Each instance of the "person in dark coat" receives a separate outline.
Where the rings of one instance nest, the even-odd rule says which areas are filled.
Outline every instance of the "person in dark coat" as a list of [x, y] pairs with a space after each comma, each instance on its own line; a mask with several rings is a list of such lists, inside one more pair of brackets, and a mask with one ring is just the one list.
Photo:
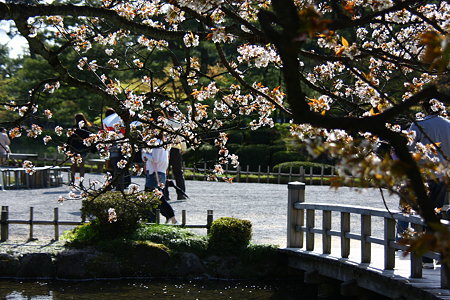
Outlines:
[[71, 168], [71, 184], [75, 183], [77, 169], [79, 170], [80, 178], [84, 178], [85, 174], [85, 159], [87, 155], [91, 148], [84, 144], [84, 140], [89, 137], [92, 133], [89, 129], [90, 124], [82, 113], [80, 113], [75, 115], [75, 124], [72, 128], [73, 132], [68, 140], [68, 144], [70, 151], [74, 154], [73, 158], [73, 162]]

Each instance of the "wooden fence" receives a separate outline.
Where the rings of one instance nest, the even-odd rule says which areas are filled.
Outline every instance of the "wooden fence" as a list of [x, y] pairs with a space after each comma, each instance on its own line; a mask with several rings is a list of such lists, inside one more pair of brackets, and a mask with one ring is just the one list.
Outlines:
[[[34, 207], [29, 207], [29, 219], [25, 220], [9, 219], [9, 206], [1, 206], [0, 222], [0, 242], [3, 242], [9, 239], [10, 227], [9, 225], [14, 224], [29, 225], [29, 235], [28, 240], [35, 240], [34, 235], [34, 225], [53, 226], [53, 241], [58, 240], [60, 235], [59, 226], [69, 225], [70, 226], [77, 226], [87, 223], [84, 221], [61, 221], [59, 218], [59, 208], [53, 208], [53, 220], [34, 220]], [[213, 210], [207, 210], [206, 225], [200, 225], [186, 224], [186, 210], [181, 210], [181, 224], [171, 224], [167, 226], [176, 226], [186, 228], [205, 228], [208, 233], [213, 221]], [[156, 209], [156, 222], [153, 224], [160, 224], [160, 210]]]
[[[224, 171], [224, 177], [233, 177], [233, 182], [242, 182], [271, 183], [284, 184], [293, 181], [300, 181], [310, 184], [329, 185], [329, 179], [336, 176], [334, 167], [328, 168], [323, 165], [319, 167], [302, 167], [295, 168], [291, 166], [288, 172], [282, 172], [280, 168], [278, 171], [272, 171], [270, 166], [258, 166], [257, 171], [251, 170], [249, 165], [245, 166], [239, 166], [235, 169], [226, 164]], [[186, 175], [186, 179], [195, 180], [207, 180], [208, 176], [212, 173], [212, 168], [205, 162], [203, 163], [194, 163], [194, 167], [184, 167], [184, 170], [191, 171]], [[88, 157], [86, 160], [87, 167], [87, 171], [99, 173], [105, 172], [105, 160], [101, 159]], [[64, 163], [64, 157], [56, 153], [49, 155], [44, 153], [43, 156], [35, 158], [38, 162], [45, 164], [58, 165]], [[316, 173], [313, 172], [319, 168], [321, 169]]]
[[[236, 168], [230, 168], [227, 164], [224, 170], [224, 175], [227, 177], [234, 177], [234, 182], [240, 182], [273, 183], [277, 183], [277, 184], [289, 182], [296, 180], [311, 184], [319, 184], [321, 185], [328, 184], [328, 180], [336, 176], [334, 167], [328, 168], [331, 170], [326, 174], [324, 165], [321, 165], [319, 173], [314, 173], [314, 168], [312, 167], [304, 168], [306, 167], [293, 168], [292, 165], [289, 169], [289, 172], [282, 172], [280, 168], [277, 172], [272, 172], [270, 166], [263, 167], [258, 165], [258, 171], [250, 171], [250, 167], [248, 165], [243, 169], [240, 165]], [[206, 180], [209, 174], [211, 174], [212, 170], [208, 168], [206, 163], [204, 163], [202, 168], [197, 168], [185, 167], [184, 169], [192, 172], [192, 174], [189, 178], [193, 180]], [[254, 176], [254, 180], [250, 178]]]
[[[407, 215], [397, 211], [389, 213], [385, 210], [354, 206], [333, 205], [316, 203], [305, 203], [305, 184], [298, 182], [288, 184], [289, 193], [288, 197], [287, 248], [303, 248], [307, 251], [314, 251], [315, 234], [322, 234], [322, 254], [331, 254], [331, 237], [340, 237], [340, 249], [342, 258], [348, 258], [351, 250], [350, 240], [360, 241], [361, 263], [370, 263], [372, 259], [371, 250], [371, 244], [384, 246], [384, 270], [394, 270], [395, 266], [395, 250], [407, 250], [406, 246], [396, 242], [396, 221], [405, 221], [412, 225], [415, 232], [422, 232], [425, 224], [419, 216]], [[410, 278], [422, 278], [422, 257], [413, 252], [410, 256]], [[372, 217], [377, 217], [382, 219], [384, 223], [384, 230], [381, 237], [372, 235]], [[360, 216], [359, 229], [359, 234], [351, 229], [350, 214]], [[445, 274], [445, 264], [441, 265], [441, 288], [450, 288]], [[316, 212], [322, 212], [322, 227], [318, 229], [315, 225]], [[434, 252], [427, 252], [424, 256], [439, 260], [439, 254]], [[340, 213], [340, 220], [332, 220], [332, 212]], [[340, 223], [340, 229], [332, 230], [332, 224]], [[441, 222], [450, 225], [446, 219]], [[304, 237], [307, 242], [304, 244]]]

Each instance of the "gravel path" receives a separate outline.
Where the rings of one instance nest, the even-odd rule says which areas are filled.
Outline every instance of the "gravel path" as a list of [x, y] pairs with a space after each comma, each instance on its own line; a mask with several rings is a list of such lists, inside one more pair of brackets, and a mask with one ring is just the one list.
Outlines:
[[[206, 224], [206, 218], [207, 210], [214, 210], [214, 219], [226, 216], [251, 220], [253, 227], [253, 242], [263, 244], [274, 244], [284, 247], [286, 243], [286, 222], [288, 190], [286, 185], [247, 183], [234, 183], [194, 181], [186, 181], [187, 194], [191, 197], [186, 201], [169, 201], [179, 217], [182, 210], [186, 210], [188, 224]], [[14, 190], [0, 191], [0, 206], [9, 206], [10, 219], [29, 219], [29, 206], [34, 207], [35, 220], [53, 220], [53, 207], [59, 207], [60, 215], [60, 220], [80, 220], [80, 214], [79, 209], [82, 203], [78, 200], [66, 201], [61, 205], [56, 201], [60, 195], [66, 195], [69, 190], [67, 186], [55, 188], [23, 190]], [[377, 189], [368, 189], [360, 190], [348, 188], [332, 189], [326, 186], [306, 186], [306, 202], [336, 203], [374, 208], [385, 208], [380, 193]], [[10, 234], [12, 240], [26, 240], [28, 236], [28, 227], [24, 225], [11, 225]], [[53, 235], [53, 226], [35, 226], [35, 236], [43, 240], [50, 240]], [[389, 208], [395, 210], [398, 203], [397, 198], [384, 194]], [[102, 180], [102, 175], [94, 174], [89, 174], [85, 180], [93, 179]], [[145, 178], [136, 177], [131, 181], [142, 186]], [[373, 231], [381, 230], [382, 222], [374, 222]], [[171, 188], [171, 197], [176, 197], [175, 191]], [[61, 227], [60, 231], [70, 229], [70, 227]], [[319, 217], [316, 224], [320, 224]], [[199, 231], [204, 234], [205, 230]]]

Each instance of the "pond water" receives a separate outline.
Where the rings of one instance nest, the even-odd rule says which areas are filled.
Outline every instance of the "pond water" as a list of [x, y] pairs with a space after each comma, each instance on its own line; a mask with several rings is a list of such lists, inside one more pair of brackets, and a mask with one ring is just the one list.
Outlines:
[[289, 281], [264, 283], [227, 281], [193, 281], [189, 282], [136, 280], [71, 282], [72, 281], [8, 281], [2, 280], [0, 284], [0, 299], [13, 300], [66, 300], [70, 299], [85, 300], [105, 300], [128, 299], [132, 300], [147, 299], [153, 299], [164, 300], [168, 299], [205, 300], [235, 299], [244, 300], [288, 300], [292, 299], [303, 300], [318, 299], [313, 295], [317, 294], [314, 287], [297, 282]]

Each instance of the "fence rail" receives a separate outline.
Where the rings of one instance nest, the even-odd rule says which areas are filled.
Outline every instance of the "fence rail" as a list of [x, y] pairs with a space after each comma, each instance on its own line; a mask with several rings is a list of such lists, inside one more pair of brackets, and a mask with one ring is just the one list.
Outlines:
[[[372, 259], [371, 250], [371, 244], [383, 245], [384, 249], [384, 270], [391, 270], [395, 269], [395, 250], [407, 250], [406, 246], [396, 242], [396, 220], [405, 221], [411, 224], [415, 232], [423, 232], [424, 224], [421, 218], [417, 216], [406, 215], [396, 211], [390, 213], [384, 210], [353, 206], [334, 205], [315, 203], [305, 203], [305, 184], [297, 182], [289, 184], [287, 246], [289, 248], [304, 248], [308, 251], [314, 251], [316, 234], [322, 235], [322, 254], [331, 254], [331, 244], [333, 236], [340, 238], [340, 257], [348, 258], [351, 250], [350, 241], [355, 240], [360, 242], [361, 263], [370, 263]], [[413, 251], [410, 256], [410, 278], [422, 278], [422, 257]], [[372, 217], [383, 218], [384, 228], [382, 236], [372, 236]], [[360, 217], [359, 228], [360, 233], [356, 233], [352, 230], [350, 218], [352, 214]], [[441, 287], [448, 289], [449, 285], [446, 276], [446, 266], [442, 263], [441, 270]], [[339, 221], [341, 227], [337, 230], [332, 230], [332, 225], [338, 221], [332, 219], [332, 212], [340, 213]], [[322, 227], [318, 229], [315, 225], [316, 212], [322, 212]], [[440, 254], [433, 252], [427, 252], [424, 256], [435, 259], [440, 259]], [[448, 225], [448, 221], [442, 219], [442, 222]]]
[[[34, 207], [29, 207], [29, 219], [27, 220], [9, 219], [9, 206], [2, 206], [0, 216], [0, 243], [9, 240], [10, 226], [11, 224], [22, 225], [29, 225], [29, 235], [28, 240], [35, 240], [34, 233], [34, 225], [54, 226], [53, 241], [59, 240], [60, 233], [59, 226], [76, 226], [88, 223], [82, 220], [80, 221], [63, 221], [59, 220], [59, 208], [53, 208], [53, 220], [34, 220]], [[171, 224], [168, 226], [174, 226], [186, 228], [205, 228], [208, 233], [213, 221], [213, 210], [207, 210], [206, 223], [205, 225], [186, 224], [186, 210], [181, 210], [181, 224]], [[160, 210], [156, 209], [156, 222], [152, 224], [160, 224]]]

